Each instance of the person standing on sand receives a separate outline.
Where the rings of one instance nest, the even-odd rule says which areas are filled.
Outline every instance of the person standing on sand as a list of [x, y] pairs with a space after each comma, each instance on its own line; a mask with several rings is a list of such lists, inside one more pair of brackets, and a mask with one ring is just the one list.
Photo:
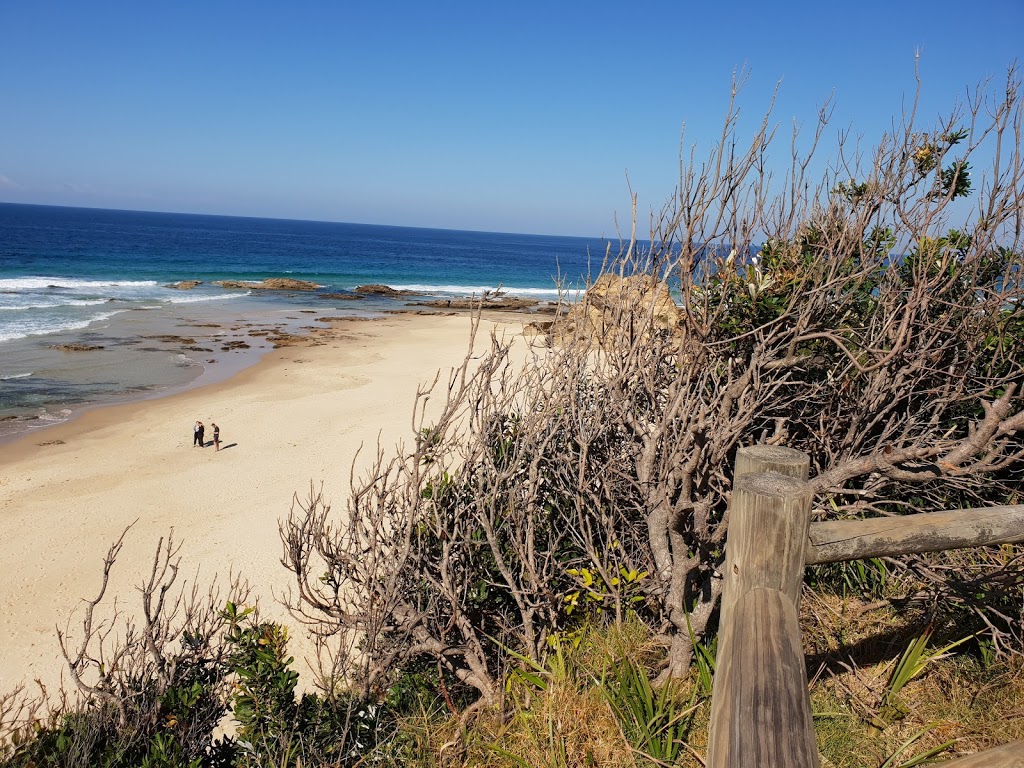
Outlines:
[[219, 451], [220, 441], [220, 431], [219, 426], [214, 422], [210, 422], [213, 429], [213, 443], [216, 451]]
[[205, 425], [201, 422], [197, 422], [198, 426], [198, 441], [200, 447], [205, 447], [204, 435], [205, 431]]
[[198, 445], [202, 448], [203, 432], [203, 426], [201, 422], [197, 421], [194, 426], [193, 430], [194, 434], [193, 447]]

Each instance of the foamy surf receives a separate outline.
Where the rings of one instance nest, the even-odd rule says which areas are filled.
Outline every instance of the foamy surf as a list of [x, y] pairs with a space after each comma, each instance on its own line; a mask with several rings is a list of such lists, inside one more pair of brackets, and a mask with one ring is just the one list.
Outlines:
[[44, 410], [36, 416], [37, 420], [50, 423], [66, 421], [72, 414], [72, 410], [68, 409], [62, 409], [56, 413]]
[[0, 342], [12, 341], [18, 339], [84, 329], [89, 327], [95, 323], [99, 323], [127, 310], [128, 308], [93, 314], [87, 317], [78, 319], [72, 319], [49, 317], [22, 317], [10, 322], [0, 323]]
[[[25, 206], [0, 203], [0, 376], [4, 377], [0, 419], [14, 416], [17, 421], [0, 421], [0, 441], [9, 425], [40, 424], [34, 417], [43, 408], [56, 415], [61, 408], [142, 396], [224, 376], [258, 354], [262, 343], [251, 341], [251, 352], [228, 354], [218, 342], [242, 334], [253, 322], [291, 325], [302, 333], [316, 311], [371, 316], [385, 308], [404, 308], [406, 299], [377, 296], [358, 301], [352, 292], [358, 285], [383, 284], [441, 299], [502, 294], [541, 301], [576, 301], [577, 287], [589, 272], [589, 253], [605, 250], [600, 243], [574, 238], [412, 229], [360, 225]], [[226, 290], [214, 283], [225, 280], [256, 282], [285, 275], [324, 286], [320, 291]], [[161, 342], [161, 336], [196, 339], [194, 344]], [[563, 275], [571, 288], [560, 295], [555, 276]], [[196, 280], [196, 288], [184, 290], [167, 286]], [[202, 362], [190, 366], [186, 356]]]
[[108, 303], [110, 299], [99, 298], [91, 299], [70, 299], [63, 301], [49, 301], [41, 300], [32, 296], [18, 295], [4, 295], [0, 300], [0, 312], [7, 312], [56, 308], [67, 306], [93, 306]]
[[560, 292], [556, 287], [549, 288], [500, 286], [439, 284], [441, 285], [411, 283], [413, 284], [394, 284], [389, 286], [396, 290], [403, 291], [413, 291], [432, 295], [477, 296], [501, 294], [508, 296], [543, 299], [553, 301], [558, 299], [561, 294], [562, 298], [575, 296], [575, 290], [569, 289]]
[[171, 305], [184, 305], [233, 300], [249, 296], [250, 292], [230, 293], [219, 290], [183, 294], [153, 280], [90, 279], [61, 276], [35, 276], [0, 279], [0, 343], [31, 337], [86, 329], [110, 319], [114, 314], [131, 309], [154, 309]]
[[221, 301], [239, 299], [253, 294], [250, 290], [243, 293], [235, 292], [230, 292], [219, 293], [215, 295], [201, 295], [181, 296], [161, 297], [160, 301], [170, 304], [185, 304], [198, 303], [212, 301]]
[[125, 280], [84, 279], [65, 277], [27, 276], [14, 278], [0, 278], [0, 292], [13, 292], [64, 289], [97, 289], [109, 287], [153, 287], [159, 284], [155, 281], [149, 280], [143, 281]]

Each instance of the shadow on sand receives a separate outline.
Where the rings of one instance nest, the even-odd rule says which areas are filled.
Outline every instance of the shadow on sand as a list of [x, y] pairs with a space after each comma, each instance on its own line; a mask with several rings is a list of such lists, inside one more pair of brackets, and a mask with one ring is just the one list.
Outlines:
[[[221, 446], [220, 450], [225, 450], [229, 448], [235, 447], [238, 445], [235, 441], [234, 443], [226, 444]], [[213, 441], [206, 441], [202, 443], [201, 447], [205, 448], [208, 447], [213, 447], [214, 445]]]

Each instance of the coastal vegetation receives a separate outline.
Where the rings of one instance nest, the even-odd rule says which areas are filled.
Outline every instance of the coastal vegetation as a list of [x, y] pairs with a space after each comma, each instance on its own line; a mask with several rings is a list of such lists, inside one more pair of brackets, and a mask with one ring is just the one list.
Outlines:
[[[538, 332], [524, 363], [512, 340], [495, 336], [471, 348], [462, 366], [419, 392], [410, 444], [394, 452], [381, 446], [367, 469], [350, 474], [351, 494], [337, 510], [314, 485], [281, 522], [284, 566], [295, 576], [288, 607], [319, 648], [319, 674], [302, 688], [287, 647], [289, 629], [261, 619], [241, 581], [205, 592], [177, 592], [178, 549], [162, 541], [141, 594], [141, 618], [113, 624], [93, 620], [106, 588], [87, 604], [80, 629], [60, 639], [78, 693], [45, 710], [18, 691], [0, 701], [4, 764], [144, 766], [395, 765], [702, 765], [716, 657], [716, 626], [735, 451], [750, 444], [784, 445], [808, 453], [818, 519], [852, 519], [1020, 502], [1024, 457], [1024, 243], [1024, 100], [1016, 68], [1004, 80], [985, 84], [927, 128], [912, 105], [869, 153], [842, 133], [834, 152], [825, 152], [828, 108], [810, 134], [793, 134], [788, 168], [774, 171], [775, 129], [769, 114], [744, 139], [735, 89], [721, 134], [708, 154], [683, 157], [677, 193], [652, 217], [649, 240], [639, 241], [634, 197], [633, 229], [589, 292]], [[801, 612], [819, 748], [830, 765], [898, 767], [1024, 737], [1022, 666], [1024, 558], [1017, 545], [814, 566], [808, 571]], [[120, 542], [105, 559], [105, 575], [115, 566]]]

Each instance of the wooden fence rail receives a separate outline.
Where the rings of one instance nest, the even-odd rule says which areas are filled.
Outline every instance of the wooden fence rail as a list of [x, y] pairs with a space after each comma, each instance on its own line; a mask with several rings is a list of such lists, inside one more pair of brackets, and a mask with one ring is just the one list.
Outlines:
[[[757, 446], [740, 449], [737, 456], [729, 518], [716, 673], [714, 678], [707, 768], [817, 768], [820, 764], [813, 726], [798, 615], [799, 599], [805, 566], [810, 564], [1024, 541], [1024, 505], [931, 513], [867, 520], [811, 523], [812, 488], [807, 484], [809, 460], [804, 453], [781, 447]], [[1024, 742], [1017, 742], [945, 764], [952, 767], [1024, 768]]]
[[860, 520], [817, 522], [810, 524], [807, 565], [859, 559], [948, 550], [992, 544], [1003, 544], [1024, 541], [1024, 505], [1016, 505], [926, 513]]

